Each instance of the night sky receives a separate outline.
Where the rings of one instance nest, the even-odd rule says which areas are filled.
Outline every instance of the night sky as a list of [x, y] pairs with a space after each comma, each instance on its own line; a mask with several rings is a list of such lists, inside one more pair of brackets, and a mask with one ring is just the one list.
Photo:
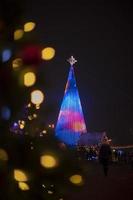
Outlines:
[[54, 59], [49, 62], [43, 64], [40, 75], [46, 77], [49, 86], [44, 89], [46, 97], [43, 110], [45, 110], [48, 106], [52, 109], [48, 116], [44, 116], [44, 119], [56, 123], [63, 96], [69, 70], [69, 63], [66, 61], [72, 54], [78, 61], [75, 66], [75, 74], [79, 91], [81, 102], [88, 131], [106, 131], [109, 136], [113, 139], [114, 143], [133, 143], [133, 81], [132, 77], [133, 51], [133, 20], [132, 5], [127, 2], [125, 4], [107, 3], [92, 1], [92, 3], [83, 1], [77, 3], [58, 1], [55, 4], [50, 1], [36, 0], [38, 1], [28, 0], [25, 7], [24, 19], [36, 21], [37, 25], [35, 32], [42, 43], [48, 46], [54, 47], [56, 51], [56, 55]]

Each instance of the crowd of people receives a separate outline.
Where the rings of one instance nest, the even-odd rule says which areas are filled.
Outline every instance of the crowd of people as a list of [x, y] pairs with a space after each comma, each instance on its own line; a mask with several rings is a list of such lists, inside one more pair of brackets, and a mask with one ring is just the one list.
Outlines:
[[77, 148], [79, 157], [85, 159], [89, 161], [95, 161], [100, 163], [103, 167], [103, 171], [105, 176], [107, 176], [108, 172], [109, 165], [113, 163], [120, 164], [129, 164], [132, 168], [133, 170], [133, 149], [116, 149], [112, 147], [111, 146], [109, 141], [107, 137], [104, 137], [101, 141], [101, 143], [93, 145], [87, 146], [78, 146]]

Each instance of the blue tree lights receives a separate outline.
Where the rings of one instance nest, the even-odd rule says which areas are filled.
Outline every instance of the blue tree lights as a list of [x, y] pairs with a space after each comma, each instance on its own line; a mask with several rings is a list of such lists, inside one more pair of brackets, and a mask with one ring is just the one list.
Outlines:
[[65, 90], [64, 95], [64, 97], [61, 106], [55, 131], [56, 133], [56, 135], [60, 140], [66, 144], [71, 145], [76, 145], [79, 139], [80, 135], [87, 132], [83, 114], [82, 108], [79, 95], [77, 86], [76, 85], [76, 80], [75, 78], [73, 65], [76, 61], [76, 59], [74, 63], [73, 57], [72, 56], [69, 60], [69, 61], [71, 65]]

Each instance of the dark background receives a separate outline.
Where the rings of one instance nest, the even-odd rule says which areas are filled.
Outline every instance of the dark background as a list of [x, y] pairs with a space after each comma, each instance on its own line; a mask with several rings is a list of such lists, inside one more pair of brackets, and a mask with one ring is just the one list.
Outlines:
[[[44, 117], [44, 121], [51, 122], [56, 124], [59, 111], [63, 96], [69, 70], [69, 64], [66, 60], [72, 55], [79, 61], [75, 65], [75, 74], [79, 91], [81, 102], [88, 131], [106, 131], [109, 136], [112, 137], [114, 143], [120, 144], [131, 143], [133, 142], [133, 83], [132, 75], [133, 54], [133, 15], [131, 2], [119, 3], [110, 3], [102, 1], [82, 1], [78, 2], [58, 1], [28, 0], [23, 7], [24, 7], [23, 20], [32, 20], [36, 22], [37, 26], [34, 34], [36, 34], [41, 42], [47, 46], [51, 46], [55, 48], [56, 52], [55, 58], [49, 62], [43, 63], [39, 71], [40, 75], [40, 79], [45, 78], [48, 84], [48, 87], [41, 86], [44, 91], [46, 98], [42, 110], [42, 116]], [[45, 115], [46, 110], [50, 111]]]

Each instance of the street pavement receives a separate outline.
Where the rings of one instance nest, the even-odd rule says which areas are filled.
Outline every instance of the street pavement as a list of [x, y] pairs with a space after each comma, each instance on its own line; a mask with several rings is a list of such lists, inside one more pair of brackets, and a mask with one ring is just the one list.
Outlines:
[[102, 166], [97, 162], [92, 162], [88, 161], [87, 166], [87, 168], [88, 172], [86, 177], [86, 181], [82, 189], [76, 192], [70, 191], [68, 195], [67, 193], [66, 199], [69, 200], [119, 200], [132, 200], [133, 198], [133, 171], [132, 167], [128, 164], [111, 164], [109, 167], [109, 172], [107, 177], [105, 177], [103, 173]]

